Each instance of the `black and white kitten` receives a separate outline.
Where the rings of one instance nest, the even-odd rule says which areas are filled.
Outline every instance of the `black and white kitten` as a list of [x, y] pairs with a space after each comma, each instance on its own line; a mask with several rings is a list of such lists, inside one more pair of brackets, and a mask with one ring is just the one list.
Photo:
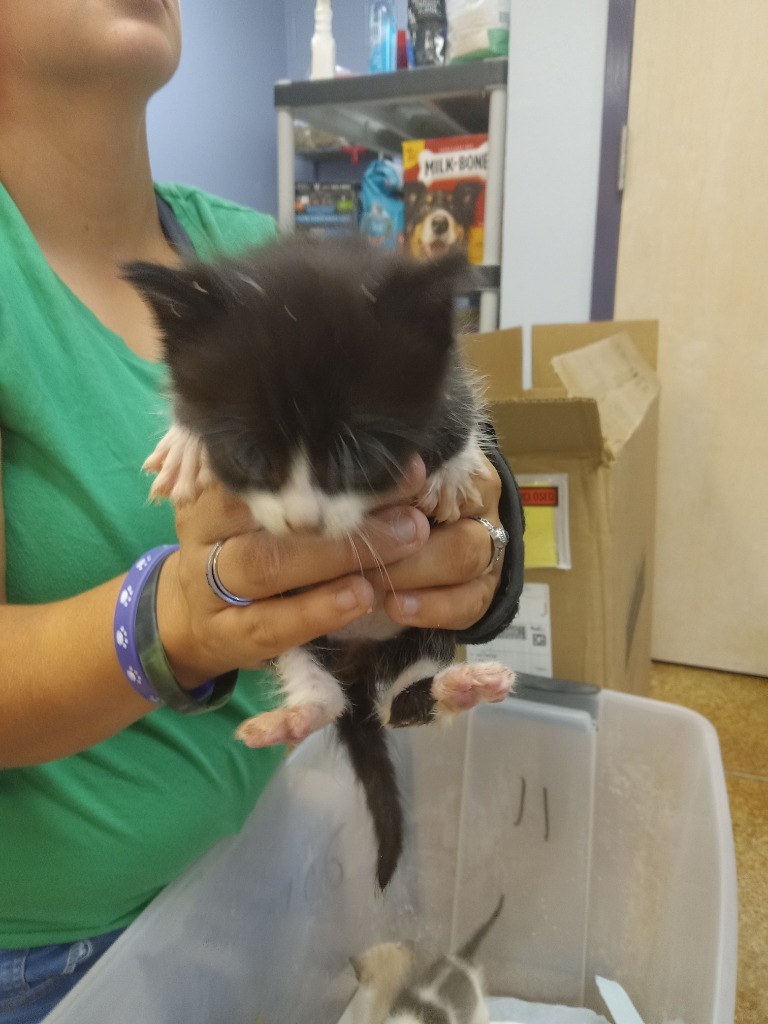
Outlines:
[[478, 959], [479, 948], [501, 913], [504, 902], [503, 894], [490, 916], [457, 951], [440, 956], [423, 969], [415, 969], [416, 951], [412, 943], [386, 942], [371, 947], [357, 957], [350, 958], [363, 996], [357, 1017], [360, 1024], [489, 1024], [489, 1012], [486, 997], [484, 973]]
[[[399, 482], [414, 455], [422, 456], [429, 475], [417, 505], [437, 522], [457, 520], [463, 499], [478, 497], [472, 478], [489, 472], [482, 454], [482, 413], [477, 387], [461, 361], [453, 335], [453, 296], [468, 269], [462, 258], [427, 264], [380, 251], [364, 241], [315, 242], [293, 239], [254, 249], [239, 258], [172, 269], [145, 263], [130, 264], [124, 271], [151, 306], [160, 329], [169, 370], [174, 423], [145, 465], [157, 474], [150, 493], [179, 503], [192, 498], [214, 476], [247, 502], [257, 526], [277, 534], [306, 530], [351, 538], [367, 514]], [[513, 685], [513, 673], [496, 663], [453, 664], [455, 641], [450, 631], [402, 628], [378, 610], [339, 633], [282, 654], [273, 664], [284, 695], [283, 706], [242, 723], [237, 736], [252, 747], [297, 741], [333, 721], [365, 791], [378, 843], [378, 881], [383, 889], [397, 865], [403, 842], [402, 810], [383, 726], [431, 720], [486, 701], [501, 701]]]

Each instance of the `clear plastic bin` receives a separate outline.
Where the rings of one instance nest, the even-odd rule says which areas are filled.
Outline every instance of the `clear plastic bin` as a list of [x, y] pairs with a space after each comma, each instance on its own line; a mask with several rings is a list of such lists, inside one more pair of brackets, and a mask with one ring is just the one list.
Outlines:
[[616, 980], [626, 989], [647, 1024], [733, 1024], [737, 943], [735, 860], [724, 777], [715, 730], [702, 717], [686, 709], [608, 691], [582, 698], [578, 690], [569, 707], [520, 697], [461, 716], [451, 727], [401, 730], [392, 734], [407, 813], [407, 843], [402, 863], [384, 897], [374, 890], [374, 844], [361, 793], [331, 735], [323, 733], [302, 744], [273, 780], [240, 835], [220, 843], [159, 897], [47, 1019], [48, 1024], [216, 1024], [337, 1024], [356, 989], [349, 956], [387, 938], [413, 938], [443, 951], [461, 941], [488, 915], [503, 890], [506, 907], [481, 952], [491, 995], [604, 1009], [593, 980], [597, 974]]

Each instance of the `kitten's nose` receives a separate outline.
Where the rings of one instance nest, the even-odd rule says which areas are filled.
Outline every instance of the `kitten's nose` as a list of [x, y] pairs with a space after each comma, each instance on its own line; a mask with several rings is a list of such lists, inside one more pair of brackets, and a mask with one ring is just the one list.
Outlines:
[[322, 523], [323, 506], [321, 497], [314, 481], [308, 459], [300, 452], [295, 459], [290, 475], [280, 493], [284, 520], [287, 528], [292, 531], [316, 530]]

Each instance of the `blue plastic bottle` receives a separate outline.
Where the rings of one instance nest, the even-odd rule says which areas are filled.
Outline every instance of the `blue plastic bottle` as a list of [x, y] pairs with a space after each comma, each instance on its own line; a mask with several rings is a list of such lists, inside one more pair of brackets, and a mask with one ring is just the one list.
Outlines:
[[370, 0], [369, 11], [369, 36], [370, 42], [369, 65], [369, 72], [374, 74], [395, 71], [397, 66], [397, 33], [394, 0]]

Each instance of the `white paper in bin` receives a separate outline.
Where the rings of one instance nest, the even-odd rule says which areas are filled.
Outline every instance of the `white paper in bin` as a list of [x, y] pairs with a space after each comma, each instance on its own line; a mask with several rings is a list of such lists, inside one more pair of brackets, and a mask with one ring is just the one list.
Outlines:
[[[303, 743], [272, 781], [240, 835], [221, 843], [159, 897], [47, 1019], [47, 1024], [131, 1024], [140, 1019], [162, 1024], [336, 1024], [356, 988], [347, 957], [384, 938], [413, 938], [441, 951], [458, 943], [490, 912], [502, 890], [507, 894], [505, 910], [482, 950], [491, 994], [602, 1008], [591, 980], [596, 972], [624, 983], [646, 1020], [690, 1024], [733, 1024], [735, 924], [724, 910], [735, 890], [727, 806], [718, 791], [723, 770], [701, 764], [712, 756], [711, 736], [703, 743], [698, 715], [686, 719], [686, 729], [673, 728], [667, 706], [607, 692], [600, 695], [599, 729], [588, 714], [515, 699], [462, 716], [451, 729], [409, 729], [392, 734], [408, 818], [404, 859], [385, 897], [377, 896], [373, 883], [374, 845], [361, 794], [331, 736], [323, 734]], [[707, 871], [691, 885], [686, 855], [706, 862]], [[696, 961], [694, 992], [680, 961]], [[689, 805], [698, 821], [688, 824], [677, 815]], [[662, 757], [653, 738], [660, 730], [668, 742]], [[647, 860], [642, 871], [631, 867], [638, 854]]]

